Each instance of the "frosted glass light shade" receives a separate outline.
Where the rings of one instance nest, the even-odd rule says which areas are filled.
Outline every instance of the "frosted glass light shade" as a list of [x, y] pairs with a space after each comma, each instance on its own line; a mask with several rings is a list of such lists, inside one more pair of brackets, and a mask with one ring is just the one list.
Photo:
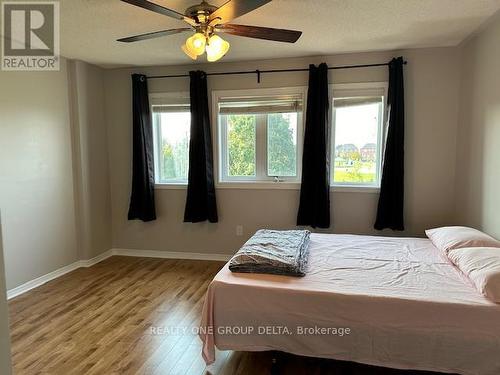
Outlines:
[[188, 38], [182, 48], [185, 53], [194, 60], [193, 56], [198, 56], [202, 55], [205, 51], [206, 42], [206, 38], [204, 34], [200, 33], [196, 33]]
[[195, 60], [197, 59], [197, 55], [193, 53], [192, 52], [191, 50], [187, 48], [186, 44], [185, 44], [181, 46], [182, 51], [188, 56], [192, 59]]
[[214, 35], [210, 37], [206, 46], [207, 59], [210, 63], [218, 60], [224, 56], [228, 51], [230, 47], [229, 43], [217, 35]]

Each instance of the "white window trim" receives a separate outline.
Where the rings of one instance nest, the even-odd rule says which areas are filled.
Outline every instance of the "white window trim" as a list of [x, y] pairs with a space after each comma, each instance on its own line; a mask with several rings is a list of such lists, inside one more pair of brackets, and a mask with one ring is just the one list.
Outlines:
[[[186, 104], [190, 104], [190, 96], [189, 92], [164, 92], [160, 93], [149, 93], [149, 100], [151, 119], [151, 124], [153, 124], [154, 116], [152, 109], [153, 105], [165, 105]], [[159, 182], [158, 179], [159, 167], [157, 158], [158, 152], [158, 134], [155, 134], [156, 143], [154, 140], [154, 158], [155, 180], [155, 189], [166, 189], [181, 190], [187, 188], [187, 181], [177, 182]]]
[[378, 193], [380, 190], [380, 185], [382, 176], [383, 156], [385, 148], [387, 114], [386, 113], [387, 104], [388, 82], [366, 82], [362, 83], [329, 84], [330, 102], [329, 119], [330, 133], [330, 162], [332, 166], [334, 165], [335, 145], [334, 113], [333, 104], [333, 98], [346, 95], [361, 96], [366, 95], [371, 89], [375, 93], [383, 92], [383, 106], [381, 115], [382, 119], [379, 130], [377, 142], [380, 146], [378, 150], [377, 159], [377, 173], [378, 179], [376, 184], [369, 185], [342, 183], [333, 183], [333, 176], [330, 176], [330, 190], [336, 192], [350, 192]]
[[[216, 90], [212, 91], [212, 121], [214, 145], [214, 154], [215, 166], [214, 170], [215, 184], [216, 188], [226, 189], [291, 189], [296, 190], [300, 189], [302, 162], [301, 158], [302, 154], [305, 117], [307, 98], [307, 86], [293, 87], [248, 89], [228, 90]], [[220, 98], [225, 97], [243, 97], [291, 95], [296, 95], [298, 94], [302, 95], [303, 104], [302, 111], [298, 116], [297, 127], [297, 177], [279, 182], [274, 182], [271, 177], [268, 181], [259, 180], [255, 181], [245, 177], [239, 178], [224, 179], [221, 173], [225, 165], [225, 160], [222, 154], [222, 150], [226, 149], [226, 141], [219, 122], [218, 106]], [[257, 163], [257, 170], [267, 170], [267, 157], [256, 155]], [[258, 143], [260, 138], [267, 136], [265, 127], [261, 127], [261, 131], [256, 133], [256, 142]]]

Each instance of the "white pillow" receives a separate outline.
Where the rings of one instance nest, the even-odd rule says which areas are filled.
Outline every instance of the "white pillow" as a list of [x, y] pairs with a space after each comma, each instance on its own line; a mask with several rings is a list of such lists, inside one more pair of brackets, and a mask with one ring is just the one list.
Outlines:
[[471, 248], [462, 248], [449, 251], [448, 256], [451, 261], [472, 281], [480, 292], [489, 299], [496, 303], [500, 303], [500, 252], [498, 248], [484, 247], [473, 247]]
[[500, 248], [500, 242], [492, 237], [478, 230], [472, 228], [460, 226], [450, 226], [448, 227], [444, 227], [426, 230], [425, 233], [435, 246], [446, 254], [451, 250], [454, 249], [470, 247], [491, 247]]

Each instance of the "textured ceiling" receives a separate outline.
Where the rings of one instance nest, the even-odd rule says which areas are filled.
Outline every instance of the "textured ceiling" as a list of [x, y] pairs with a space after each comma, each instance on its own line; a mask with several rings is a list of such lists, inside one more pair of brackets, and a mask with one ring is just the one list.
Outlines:
[[[291, 44], [258, 40], [226, 35], [226, 39], [231, 43], [231, 49], [222, 61], [234, 61], [335, 54], [339, 53], [456, 45], [469, 35], [500, 8], [500, 0], [275, 0], [235, 20], [234, 23], [302, 30], [303, 34], [297, 43]], [[114, 41], [118, 38], [141, 33], [185, 26], [183, 22], [150, 12], [117, 0], [65, 0], [61, 3], [61, 52], [65, 57], [79, 59], [106, 67], [142, 65], [161, 65], [184, 64], [193, 62], [180, 51], [181, 44], [190, 34], [186, 33], [130, 44], [122, 44]], [[189, 6], [200, 2], [189, 0], [155, 0], [154, 2], [182, 12]], [[221, 6], [226, 0], [210, 0], [213, 5]], [[204, 62], [204, 56], [199, 61]]]

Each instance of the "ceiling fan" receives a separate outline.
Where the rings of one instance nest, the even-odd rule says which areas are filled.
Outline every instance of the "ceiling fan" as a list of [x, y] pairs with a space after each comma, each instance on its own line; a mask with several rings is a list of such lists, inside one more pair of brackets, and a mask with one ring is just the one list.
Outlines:
[[254, 10], [268, 3], [273, 0], [230, 0], [221, 6], [216, 7], [204, 1], [198, 5], [187, 8], [183, 14], [146, 0], [121, 0], [121, 1], [167, 16], [184, 21], [191, 27], [178, 28], [147, 33], [119, 39], [116, 41], [130, 43], [175, 34], [187, 31], [195, 31], [194, 35], [188, 38], [181, 48], [193, 61], [206, 52], [208, 62], [217, 61], [225, 55], [229, 49], [229, 43], [216, 34], [222, 32], [239, 36], [283, 42], [295, 43], [303, 33], [300, 31], [243, 25], [227, 23], [234, 19]]

